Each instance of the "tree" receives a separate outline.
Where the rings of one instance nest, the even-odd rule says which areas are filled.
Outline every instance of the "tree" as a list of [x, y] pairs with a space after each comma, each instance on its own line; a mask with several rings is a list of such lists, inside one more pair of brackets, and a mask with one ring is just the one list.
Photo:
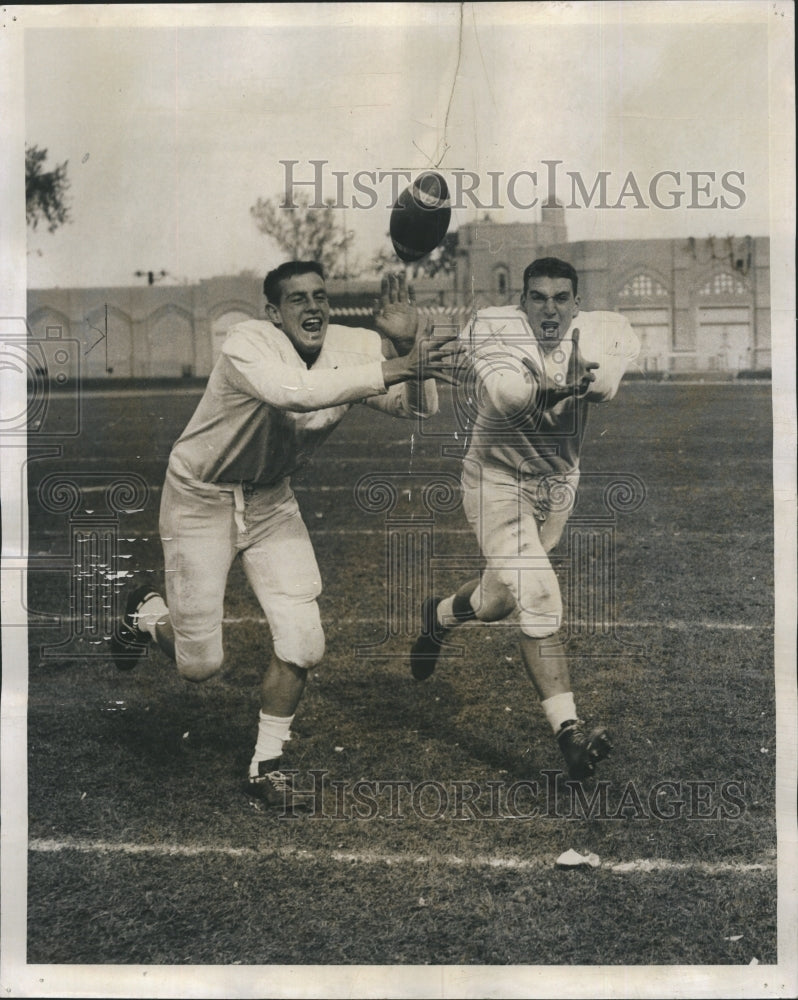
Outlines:
[[57, 228], [70, 220], [69, 206], [65, 196], [71, 184], [67, 177], [68, 160], [56, 165], [53, 170], [47, 171], [43, 169], [47, 154], [47, 149], [40, 149], [35, 145], [26, 145], [25, 152], [26, 180], [26, 224], [35, 230], [42, 219], [47, 220], [49, 232], [54, 232]]
[[405, 264], [401, 262], [395, 253], [383, 247], [372, 258], [372, 268], [378, 273], [400, 267], [405, 267], [407, 275], [411, 280], [421, 275], [431, 277], [440, 272], [447, 274], [454, 274], [456, 267], [458, 240], [458, 232], [447, 233], [439, 246], [434, 250], [417, 261]]
[[293, 203], [296, 207], [282, 207], [279, 198], [268, 200], [259, 198], [250, 211], [259, 230], [273, 239], [290, 258], [296, 260], [313, 260], [321, 263], [328, 278], [349, 277], [358, 270], [348, 259], [348, 250], [354, 239], [354, 232], [346, 230], [340, 219], [341, 211], [334, 208], [335, 201], [329, 198], [322, 208], [311, 207], [311, 198], [306, 192], [293, 195]]

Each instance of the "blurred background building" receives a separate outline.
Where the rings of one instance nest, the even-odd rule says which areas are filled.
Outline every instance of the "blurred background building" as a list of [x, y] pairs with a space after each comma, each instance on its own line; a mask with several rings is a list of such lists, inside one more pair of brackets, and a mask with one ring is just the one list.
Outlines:
[[[769, 238], [761, 237], [568, 241], [563, 207], [544, 207], [540, 222], [502, 224], [489, 218], [461, 225], [450, 270], [414, 279], [418, 303], [435, 324], [461, 324], [475, 308], [518, 302], [524, 267], [538, 256], [557, 256], [572, 262], [580, 276], [579, 292], [584, 310], [616, 310], [627, 315], [641, 340], [640, 370], [653, 378], [695, 374], [734, 378], [739, 372], [765, 372], [771, 367]], [[263, 275], [218, 276], [192, 284], [141, 283], [127, 287], [30, 289], [28, 295], [28, 326], [36, 341], [71, 341], [70, 368], [79, 362], [81, 378], [207, 377], [229, 327], [243, 319], [264, 317]], [[379, 288], [379, 278], [329, 281], [333, 322], [370, 326], [371, 307]]]

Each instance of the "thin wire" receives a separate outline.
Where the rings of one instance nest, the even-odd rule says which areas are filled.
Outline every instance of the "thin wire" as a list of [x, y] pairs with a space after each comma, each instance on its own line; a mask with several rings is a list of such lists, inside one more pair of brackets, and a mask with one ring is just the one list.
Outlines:
[[492, 104], [496, 108], [496, 102], [492, 87], [490, 78], [484, 56], [479, 39], [479, 31], [478, 33], [473, 3], [471, 8], [474, 36], [475, 40], [482, 64], [485, 81]]
[[444, 122], [443, 149], [441, 156], [435, 164], [436, 169], [440, 165], [448, 150], [447, 137], [449, 116], [453, 101], [461, 61], [464, 17], [464, 2], [460, 2], [459, 9], [458, 50], [457, 60]]

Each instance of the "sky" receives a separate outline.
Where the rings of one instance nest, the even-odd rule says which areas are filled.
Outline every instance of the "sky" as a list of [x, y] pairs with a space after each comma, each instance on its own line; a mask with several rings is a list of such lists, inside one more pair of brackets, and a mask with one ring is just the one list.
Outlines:
[[[261, 274], [285, 257], [270, 239], [259, 232], [249, 210], [258, 198], [281, 197], [286, 189], [286, 160], [293, 160], [295, 180], [313, 180], [312, 160], [322, 160], [323, 197], [343, 196], [342, 221], [355, 232], [352, 261], [365, 265], [379, 248], [386, 248], [392, 180], [372, 182], [377, 205], [353, 208], [353, 178], [359, 171], [440, 169], [455, 193], [458, 168], [478, 177], [477, 197], [496, 221], [537, 221], [546, 192], [547, 161], [558, 161], [556, 195], [565, 205], [570, 239], [768, 235], [769, 211], [768, 29], [759, 4], [484, 4], [230, 5], [206, 5], [212, 9], [179, 25], [174, 10], [84, 8], [31, 22], [24, 32], [24, 139], [48, 150], [48, 164], [68, 161], [72, 222], [52, 234], [41, 228], [28, 234], [28, 287], [135, 285], [135, 271], [166, 270], [171, 283], [251, 270]], [[577, 173], [588, 193], [605, 170], [608, 208], [586, 205], [570, 176]], [[464, 193], [454, 205], [452, 228], [485, 215]], [[650, 181], [662, 171], [658, 200], [667, 205], [673, 188], [685, 192], [676, 208], [657, 207], [650, 196]], [[715, 174], [692, 180], [689, 171]]]

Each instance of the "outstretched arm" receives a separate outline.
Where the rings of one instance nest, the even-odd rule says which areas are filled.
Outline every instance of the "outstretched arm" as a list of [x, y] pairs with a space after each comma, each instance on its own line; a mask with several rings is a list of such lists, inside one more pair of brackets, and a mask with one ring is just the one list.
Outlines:
[[575, 328], [572, 335], [572, 349], [567, 380], [561, 384], [555, 383], [544, 374], [537, 371], [528, 358], [523, 358], [523, 363], [540, 383], [537, 405], [543, 409], [547, 409], [570, 397], [587, 397], [596, 378], [595, 373], [600, 366], [598, 362], [585, 362], [579, 350], [579, 342], [580, 330]]
[[[624, 374], [637, 357], [640, 347], [638, 339], [628, 319], [620, 313], [598, 312], [591, 314], [592, 330], [584, 330], [585, 355], [581, 353], [581, 346], [577, 330], [574, 334], [574, 351], [572, 358], [573, 381], [577, 384], [577, 394], [588, 402], [594, 403], [612, 400], [617, 392]], [[593, 375], [589, 382], [580, 382], [580, 373], [592, 369]], [[584, 355], [599, 363], [585, 365], [583, 360]]]
[[409, 353], [382, 362], [382, 368], [385, 385], [389, 387], [404, 382], [412, 383], [432, 379], [453, 384], [457, 381], [458, 360], [461, 352], [456, 333], [449, 331], [441, 334], [425, 334], [415, 341]]
[[429, 416], [437, 411], [438, 404], [435, 380], [453, 383], [460, 351], [454, 331], [439, 335], [430, 334], [425, 323], [420, 323], [412, 287], [407, 285], [404, 273], [383, 276], [380, 298], [375, 305], [375, 325], [383, 338], [384, 353], [383, 372], [390, 399], [372, 401], [380, 408], [401, 416]]

